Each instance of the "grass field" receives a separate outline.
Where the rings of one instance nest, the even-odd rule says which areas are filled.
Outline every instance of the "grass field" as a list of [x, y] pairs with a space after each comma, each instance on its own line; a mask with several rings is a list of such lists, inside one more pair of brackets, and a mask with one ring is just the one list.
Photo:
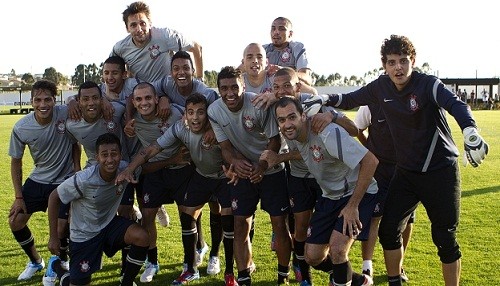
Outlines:
[[[461, 222], [458, 231], [458, 239], [463, 253], [461, 285], [500, 285], [500, 280], [497, 271], [500, 267], [500, 238], [498, 234], [499, 216], [496, 212], [500, 210], [500, 178], [499, 174], [500, 154], [497, 147], [500, 143], [500, 111], [473, 111], [480, 133], [490, 145], [490, 152], [486, 160], [479, 168], [461, 167], [462, 190]], [[32, 280], [20, 283], [16, 280], [28, 260], [14, 239], [7, 222], [7, 216], [14, 197], [10, 175], [10, 159], [8, 155], [9, 140], [12, 126], [22, 115], [6, 115], [0, 117], [0, 189], [0, 201], [1, 207], [0, 214], [4, 222], [0, 230], [1, 243], [0, 262], [0, 285], [41, 285], [42, 273], [37, 273]], [[404, 264], [410, 280], [406, 285], [443, 285], [440, 262], [430, 236], [430, 225], [423, 207], [418, 207], [414, 232]], [[150, 285], [167, 285], [178, 276], [182, 268], [183, 255], [181, 241], [180, 223], [174, 205], [167, 205], [167, 209], [171, 217], [171, 226], [167, 228], [158, 227], [159, 258], [161, 266], [160, 272]], [[261, 211], [257, 212], [256, 232], [253, 248], [257, 271], [253, 276], [253, 286], [275, 285], [276, 277], [276, 258], [269, 246], [271, 230], [267, 214]], [[29, 223], [35, 238], [38, 249], [47, 262], [50, 255], [47, 249], [48, 227], [45, 213], [35, 213]], [[113, 258], [104, 260], [104, 268], [93, 276], [93, 285], [118, 285], [120, 254]], [[386, 279], [381, 248], [377, 243], [376, 253], [374, 259], [375, 285], [386, 285]], [[202, 278], [190, 285], [223, 285], [223, 273], [213, 276], [206, 276], [206, 260], [200, 269]], [[361, 264], [359, 243], [355, 243], [349, 257], [354, 269], [360, 271]], [[449, 117], [456, 144], [462, 151], [463, 138], [458, 127], [453, 118]], [[313, 271], [315, 285], [328, 285], [327, 278], [325, 274]], [[32, 168], [32, 162], [27, 150], [24, 161], [24, 177], [26, 178]], [[210, 245], [210, 236], [208, 224], [208, 208], [203, 216], [205, 238]], [[352, 112], [346, 112], [351, 119], [355, 116]], [[299, 285], [292, 280], [290, 285]]]

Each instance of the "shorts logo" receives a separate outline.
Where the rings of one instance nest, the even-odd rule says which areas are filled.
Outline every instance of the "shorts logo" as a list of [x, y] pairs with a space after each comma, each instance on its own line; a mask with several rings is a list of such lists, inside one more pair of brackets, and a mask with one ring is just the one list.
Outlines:
[[380, 214], [380, 203], [377, 203], [375, 206], [375, 208], [373, 212], [374, 213], [378, 214], [379, 212]]
[[66, 129], [65, 124], [65, 120], [60, 120], [58, 121], [57, 121], [56, 125], [56, 129], [59, 134], [64, 134]]
[[116, 129], [116, 124], [112, 121], [107, 121], [106, 124], [106, 129], [108, 133], [113, 133]]
[[313, 160], [319, 163], [321, 161], [324, 159], [324, 155], [321, 152], [321, 147], [314, 145], [309, 148], [312, 152]]
[[311, 228], [313, 227], [309, 226], [307, 230], [307, 237], [310, 237], [311, 235], [312, 229]]
[[150, 57], [151, 59], [155, 59], [159, 57], [158, 56], [162, 53], [159, 50], [159, 45], [154, 45], [148, 48], [148, 49], [150, 53]]
[[86, 261], [84, 260], [79, 263], [80, 265], [80, 272], [85, 273], [89, 271], [90, 270], [89, 261]]
[[233, 211], [237, 209], [238, 207], [238, 200], [236, 199], [232, 199], [231, 203], [231, 207]]
[[291, 58], [290, 50], [288, 47], [281, 55], [281, 61], [284, 63], [286, 63], [290, 62]]
[[150, 194], [149, 193], [145, 193], [143, 197], [144, 203], [149, 203], [150, 199], [149, 195], [150, 197]]
[[125, 185], [121, 184], [117, 186], [116, 195], [119, 196], [123, 193], [124, 187], [124, 186]]
[[245, 116], [244, 119], [244, 126], [247, 131], [252, 131], [255, 127], [254, 119], [249, 116]]
[[409, 102], [410, 108], [411, 111], [414, 112], [418, 110], [419, 108], [416, 98], [416, 96], [415, 95], [411, 95], [410, 98]]
[[294, 206], [294, 199], [292, 198], [289, 199], [290, 207], [293, 208]]

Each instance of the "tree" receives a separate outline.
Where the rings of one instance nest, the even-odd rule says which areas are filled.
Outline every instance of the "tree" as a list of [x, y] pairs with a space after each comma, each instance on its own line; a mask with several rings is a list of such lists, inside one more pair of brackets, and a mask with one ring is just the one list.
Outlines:
[[59, 85], [59, 77], [57, 71], [52, 67], [45, 69], [45, 71], [43, 75], [43, 78], [49, 80], [53, 81], [56, 85]]
[[12, 76], [16, 76], [16, 73], [14, 69], [11, 69], [11, 74]]
[[34, 85], [35, 80], [32, 74], [28, 73], [27, 73], [23, 75], [21, 79], [22, 80], [21, 89], [24, 90], [31, 90], [33, 83]]

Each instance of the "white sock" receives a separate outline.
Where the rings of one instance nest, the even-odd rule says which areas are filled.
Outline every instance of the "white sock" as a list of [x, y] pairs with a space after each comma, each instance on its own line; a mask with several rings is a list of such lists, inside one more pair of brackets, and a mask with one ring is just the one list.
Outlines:
[[372, 260], [364, 260], [362, 266], [362, 270], [370, 270], [370, 273], [374, 274], [373, 273], [372, 264]]

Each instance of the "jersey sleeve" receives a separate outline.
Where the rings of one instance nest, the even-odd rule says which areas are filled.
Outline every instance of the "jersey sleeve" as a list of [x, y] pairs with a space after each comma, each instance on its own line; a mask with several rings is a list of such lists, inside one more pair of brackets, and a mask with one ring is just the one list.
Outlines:
[[364, 106], [360, 106], [355, 116], [354, 121], [355, 125], [361, 130], [365, 130], [371, 123], [371, 114], [370, 109], [365, 104]]

